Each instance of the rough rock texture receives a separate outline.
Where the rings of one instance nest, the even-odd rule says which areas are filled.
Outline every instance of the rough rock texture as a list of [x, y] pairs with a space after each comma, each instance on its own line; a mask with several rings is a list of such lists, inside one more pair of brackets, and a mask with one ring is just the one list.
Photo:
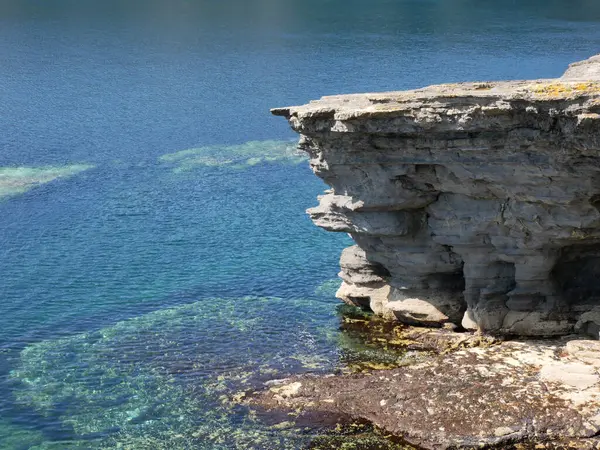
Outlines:
[[255, 395], [252, 402], [264, 408], [291, 411], [299, 420], [318, 411], [325, 414], [365, 419], [414, 445], [428, 449], [503, 447], [513, 443], [534, 442], [536, 448], [600, 448], [600, 341], [571, 341], [566, 344], [557, 342], [509, 342], [486, 348], [469, 348], [419, 364], [391, 370], [374, 371], [370, 375], [306, 376], [285, 380]]
[[309, 213], [315, 224], [328, 230], [349, 233], [357, 244], [343, 252], [341, 262], [343, 284], [337, 295], [344, 300], [410, 324], [459, 326], [504, 335], [537, 336], [563, 335], [576, 330], [598, 338], [600, 324], [600, 200], [600, 56], [570, 66], [563, 78], [547, 80], [449, 84], [402, 92], [332, 96], [302, 106], [273, 109], [273, 114], [286, 117], [294, 130], [301, 134], [300, 148], [309, 153], [312, 170], [331, 187]]

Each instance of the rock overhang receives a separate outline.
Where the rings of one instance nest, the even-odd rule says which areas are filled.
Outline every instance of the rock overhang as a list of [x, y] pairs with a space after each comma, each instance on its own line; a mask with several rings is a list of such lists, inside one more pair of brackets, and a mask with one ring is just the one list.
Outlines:
[[597, 335], [600, 324], [600, 288], [595, 283], [600, 267], [600, 82], [597, 74], [600, 57], [572, 65], [561, 79], [459, 83], [439, 85], [408, 91], [328, 96], [301, 106], [273, 109], [271, 113], [287, 118], [293, 129], [301, 134], [300, 148], [308, 152], [313, 171], [332, 187], [309, 212], [318, 227], [350, 233], [357, 245], [343, 254], [341, 259], [343, 285], [337, 295], [344, 300], [406, 323], [461, 327], [504, 335], [545, 336], [565, 334], [577, 330]]
[[[365, 118], [387, 118], [404, 117], [434, 131], [442, 124], [447, 126], [450, 122], [431, 121], [433, 113], [453, 118], [476, 112], [490, 116], [513, 112], [515, 107], [525, 108], [529, 106], [547, 108], [552, 111], [558, 107], [567, 115], [571, 116], [600, 109], [600, 80], [547, 79], [530, 81], [504, 81], [455, 83], [430, 86], [414, 90], [326, 96], [305, 105], [279, 108], [273, 108], [270, 113], [292, 120], [292, 125], [304, 126], [318, 125], [318, 120], [328, 119], [342, 122]], [[468, 130], [470, 126], [477, 130], [478, 123], [462, 122], [453, 122], [457, 130]], [[391, 129], [394, 134], [404, 134], [404, 130]], [[351, 130], [335, 129], [330, 131], [344, 132]], [[481, 130], [489, 129], [488, 123]], [[535, 113], [532, 108], [526, 112]], [[414, 132], [421, 132], [417, 127]]]

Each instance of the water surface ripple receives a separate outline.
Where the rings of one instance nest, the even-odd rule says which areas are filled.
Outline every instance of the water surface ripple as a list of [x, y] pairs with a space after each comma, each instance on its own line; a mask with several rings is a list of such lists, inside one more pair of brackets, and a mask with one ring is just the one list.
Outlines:
[[330, 371], [345, 365], [352, 339], [339, 330], [334, 294], [339, 253], [350, 242], [347, 236], [328, 234], [314, 227], [304, 213], [325, 188], [293, 148], [295, 137], [283, 120], [270, 117], [268, 108], [301, 103], [326, 94], [405, 89], [433, 83], [479, 79], [558, 77], [569, 62], [590, 56], [600, 48], [600, 5], [594, 1], [385, 0], [227, 1], [7, 0], [0, 2], [0, 330], [0, 449], [185, 448], [303, 448], [308, 437], [293, 429], [268, 427], [227, 400], [251, 384], [304, 371]]

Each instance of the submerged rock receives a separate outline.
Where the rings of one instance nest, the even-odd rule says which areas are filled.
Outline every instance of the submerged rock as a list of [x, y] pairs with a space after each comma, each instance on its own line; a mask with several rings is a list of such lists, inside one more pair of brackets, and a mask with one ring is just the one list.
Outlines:
[[402, 92], [329, 96], [302, 106], [273, 109], [273, 114], [286, 117], [294, 130], [301, 134], [300, 148], [309, 154], [312, 170], [331, 187], [309, 213], [315, 223], [326, 230], [349, 233], [357, 245], [342, 253], [340, 299], [406, 323], [440, 327], [446, 325], [504, 335], [533, 336], [557, 336], [577, 331], [598, 338], [600, 330], [600, 286], [597, 282], [600, 264], [600, 56], [570, 66], [562, 79], [449, 84]]
[[36, 167], [0, 167], [0, 199], [24, 193], [34, 188], [58, 179], [68, 178], [82, 172], [90, 169], [94, 167], [93, 165], [83, 164], [73, 164], [75, 165]]
[[159, 158], [160, 162], [170, 166], [175, 173], [186, 172], [205, 167], [218, 167], [241, 170], [247, 169], [260, 164], [285, 164], [292, 165], [301, 163], [305, 160], [305, 156], [298, 152], [293, 142], [283, 141], [265, 140], [267, 141], [251, 141], [236, 145], [220, 145], [206, 146], [184, 150], [163, 155]]

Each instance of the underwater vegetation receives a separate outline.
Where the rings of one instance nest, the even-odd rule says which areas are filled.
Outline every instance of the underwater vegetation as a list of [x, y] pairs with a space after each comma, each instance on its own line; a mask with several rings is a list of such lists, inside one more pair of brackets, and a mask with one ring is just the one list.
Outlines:
[[236, 145], [217, 145], [200, 147], [162, 155], [159, 160], [172, 166], [174, 172], [183, 172], [192, 170], [199, 167], [227, 167], [233, 169], [245, 169], [262, 163], [298, 164], [308, 159], [296, 149], [296, 141], [264, 140], [266, 141], [251, 141]]
[[[90, 448], [167, 449], [178, 448], [243, 449], [247, 448], [280, 449], [304, 448], [314, 440], [314, 448], [327, 448], [325, 442], [338, 442], [341, 437], [321, 435], [290, 423], [270, 425], [264, 423], [238, 402], [247, 391], [261, 386], [264, 381], [304, 372], [331, 372], [350, 354], [357, 355], [363, 350], [355, 337], [344, 336], [345, 332], [333, 331], [339, 320], [329, 302], [314, 300], [246, 297], [235, 299], [204, 299], [191, 304], [159, 310], [94, 331], [33, 344], [23, 349], [10, 377], [15, 386], [14, 399], [18, 408], [30, 408], [48, 420], [57, 422], [71, 433], [71, 439], [61, 447], [51, 440], [39, 442], [39, 433], [27, 437], [37, 448]], [[373, 442], [374, 436], [348, 436], [352, 442]], [[374, 347], [367, 346], [370, 357]], [[290, 323], [289, 316], [297, 319]]]
[[[311, 369], [330, 367], [335, 360], [335, 351], [324, 331], [300, 324], [311, 323], [310, 315], [326, 315], [326, 303], [268, 298], [241, 298], [226, 302], [221, 299], [207, 299], [183, 306], [160, 310], [95, 331], [30, 345], [21, 352], [20, 361], [10, 377], [19, 384], [14, 394], [17, 405], [34, 409], [37, 413], [60, 422], [62, 426], [72, 430], [74, 440], [87, 440], [87, 448], [250, 448], [263, 438], [265, 443], [261, 448], [297, 448], [298, 435], [291, 430], [275, 430], [257, 425], [252, 417], [230, 400], [230, 396], [261, 380], [303, 371], [304, 363]], [[292, 311], [303, 317], [293, 326], [287, 325], [285, 319]]]
[[67, 178], [94, 167], [93, 165], [79, 164], [74, 165], [38, 167], [0, 167], [0, 198], [24, 193], [35, 187], [55, 180], [61, 178]]
[[339, 424], [331, 431], [315, 438], [308, 444], [307, 448], [311, 450], [415, 450], [414, 447], [404, 444], [401, 440], [388, 435], [382, 430], [365, 421], [354, 421], [347, 424]]
[[413, 363], [415, 359], [420, 357], [422, 352], [408, 352], [407, 347], [411, 343], [402, 336], [406, 327], [398, 322], [389, 321], [353, 306], [344, 304], [337, 307], [340, 318], [340, 333], [337, 341], [340, 351], [340, 361], [343, 372], [368, 372], [374, 370], [389, 369]]

